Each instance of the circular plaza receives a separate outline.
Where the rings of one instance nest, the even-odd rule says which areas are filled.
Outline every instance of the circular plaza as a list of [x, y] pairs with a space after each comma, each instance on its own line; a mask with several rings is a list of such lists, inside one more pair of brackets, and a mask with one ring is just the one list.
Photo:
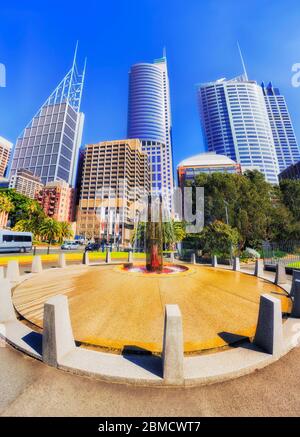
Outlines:
[[18, 313], [32, 325], [43, 328], [43, 311], [45, 302], [50, 298], [57, 295], [66, 295], [69, 303], [71, 321], [75, 340], [85, 346], [118, 353], [130, 350], [160, 354], [162, 350], [165, 305], [178, 304], [182, 314], [185, 354], [198, 354], [218, 351], [254, 336], [258, 318], [260, 295], [268, 294], [281, 300], [283, 314], [291, 312], [291, 300], [283, 289], [264, 279], [243, 273], [225, 269], [196, 265], [189, 265], [188, 270], [170, 275], [160, 274], [145, 274], [125, 271], [121, 265], [99, 265], [91, 266], [77, 265], [62, 269], [51, 269], [32, 277], [18, 285], [13, 291], [13, 303]]

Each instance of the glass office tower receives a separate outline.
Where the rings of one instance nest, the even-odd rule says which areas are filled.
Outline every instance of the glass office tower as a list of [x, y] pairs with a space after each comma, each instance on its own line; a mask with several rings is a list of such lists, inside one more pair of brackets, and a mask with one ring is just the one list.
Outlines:
[[80, 145], [81, 144], [84, 116], [80, 111], [81, 100], [85, 74], [85, 65], [82, 72], [78, 71], [76, 62], [77, 48], [76, 49], [73, 64], [70, 70], [23, 131], [17, 140], [14, 151], [10, 172], [10, 177], [14, 176], [19, 169], [26, 169], [32, 172], [36, 176], [40, 177], [44, 184], [57, 180], [64, 180], [74, 188], [76, 181]]
[[300, 161], [300, 151], [290, 116], [284, 96], [280, 94], [279, 88], [274, 88], [271, 82], [266, 86], [262, 83], [262, 88], [270, 122], [277, 155], [280, 173], [288, 167]]
[[162, 193], [168, 204], [171, 212], [172, 210], [172, 195], [174, 185], [173, 174], [172, 143], [171, 110], [168, 72], [167, 67], [167, 60], [165, 54], [162, 58], [155, 60], [153, 64], [149, 63], [141, 63], [133, 65], [129, 73], [128, 127], [128, 138], [136, 138], [141, 140], [143, 150], [147, 152], [150, 165], [152, 193]]
[[228, 156], [245, 168], [256, 168], [264, 174], [267, 181], [274, 184], [278, 184], [278, 176], [279, 170], [277, 156], [274, 141], [262, 88], [254, 81], [248, 80], [247, 76], [243, 75], [231, 80], [222, 79], [214, 82], [199, 85], [197, 91], [199, 108], [203, 132], [207, 150]]

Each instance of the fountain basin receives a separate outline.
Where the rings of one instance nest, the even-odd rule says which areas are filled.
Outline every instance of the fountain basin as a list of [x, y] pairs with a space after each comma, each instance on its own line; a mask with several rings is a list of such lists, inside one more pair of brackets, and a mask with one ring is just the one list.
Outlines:
[[122, 265], [94, 265], [89, 267], [76, 265], [63, 269], [52, 269], [32, 277], [16, 287], [13, 294], [13, 300], [16, 310], [30, 323], [41, 328], [43, 323], [43, 305], [51, 296], [65, 294], [69, 301], [71, 321], [75, 339], [86, 346], [106, 351], [121, 352], [129, 348], [137, 347], [142, 350], [157, 353], [162, 352], [162, 335], [164, 324], [164, 309], [166, 304], [177, 304], [180, 308], [183, 317], [185, 353], [200, 353], [219, 350], [244, 338], [254, 336], [256, 327], [261, 294], [270, 294], [281, 300], [283, 313], [289, 313], [291, 309], [291, 300], [285, 291], [268, 281], [249, 275], [218, 268], [189, 265], [187, 270], [178, 274], [150, 274], [127, 272]]
[[149, 271], [144, 265], [130, 264], [126, 264], [123, 266], [123, 270], [129, 273], [141, 273], [147, 275], [153, 275], [168, 274], [166, 275], [172, 274], [172, 275], [185, 272], [188, 270], [188, 266], [169, 264], [164, 264], [161, 270]]

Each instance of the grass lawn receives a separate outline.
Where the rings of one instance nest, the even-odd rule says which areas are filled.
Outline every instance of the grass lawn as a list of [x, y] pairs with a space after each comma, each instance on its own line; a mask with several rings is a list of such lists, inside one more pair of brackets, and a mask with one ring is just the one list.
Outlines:
[[299, 268], [300, 270], [300, 261], [292, 263], [291, 263], [287, 265], [287, 267], [294, 268]]
[[[18, 260], [20, 264], [30, 264], [32, 261], [34, 255], [28, 255], [14, 254], [16, 255], [11, 255], [0, 257], [0, 265], [6, 265], [8, 261], [13, 260]], [[66, 261], [77, 261], [81, 260], [83, 256], [83, 252], [77, 253], [72, 253], [64, 252], [66, 257]], [[51, 254], [42, 254], [41, 257], [42, 261], [49, 262], [53, 262], [58, 261], [59, 254]], [[127, 260], [129, 254], [125, 252], [112, 252], [111, 255], [112, 260], [116, 260], [121, 259]], [[105, 259], [106, 253], [104, 252], [88, 252], [91, 260], [101, 259]], [[134, 259], [145, 259], [145, 253], [134, 253]]]

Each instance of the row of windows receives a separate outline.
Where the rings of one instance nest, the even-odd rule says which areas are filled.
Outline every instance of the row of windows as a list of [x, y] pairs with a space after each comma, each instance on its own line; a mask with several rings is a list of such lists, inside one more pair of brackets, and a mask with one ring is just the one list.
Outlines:
[[3, 242], [31, 242], [32, 240], [33, 239], [29, 236], [19, 235], [3, 235]]

